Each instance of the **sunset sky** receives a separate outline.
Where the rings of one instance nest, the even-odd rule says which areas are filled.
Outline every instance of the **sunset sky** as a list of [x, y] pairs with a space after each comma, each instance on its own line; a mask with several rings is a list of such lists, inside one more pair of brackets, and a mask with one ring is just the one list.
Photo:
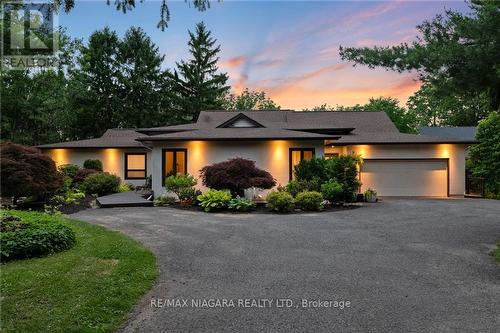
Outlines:
[[353, 67], [351, 63], [341, 61], [338, 52], [339, 45], [352, 46], [392, 45], [414, 40], [416, 35], [416, 25], [449, 8], [465, 12], [469, 10], [463, 1], [432, 2], [428, 1], [399, 1], [395, 2], [359, 1], [316, 1], [312, 2], [282, 1], [267, 2], [261, 1], [235, 1], [213, 2], [210, 10], [201, 13], [181, 1], [169, 1], [171, 16], [170, 27], [163, 32], [155, 28], [159, 18], [160, 1], [146, 0], [131, 12], [124, 14], [105, 4], [105, 0], [95, 1], [77, 1], [75, 9], [68, 14], [61, 14], [58, 23], [66, 28], [72, 37], [87, 39], [92, 32], [107, 25], [122, 35], [130, 26], [141, 26], [157, 45], [165, 56], [164, 68], [173, 68], [176, 61], [187, 57], [187, 29], [193, 30], [197, 22], [204, 21], [222, 47], [219, 65], [220, 69], [228, 73], [233, 91], [239, 93], [245, 88], [264, 91], [283, 108], [300, 109], [322, 104], [345, 105], [363, 104], [371, 97], [385, 96], [397, 98], [404, 103], [418, 88], [419, 84], [414, 73], [401, 74], [380, 69], [373, 70], [362, 66]]

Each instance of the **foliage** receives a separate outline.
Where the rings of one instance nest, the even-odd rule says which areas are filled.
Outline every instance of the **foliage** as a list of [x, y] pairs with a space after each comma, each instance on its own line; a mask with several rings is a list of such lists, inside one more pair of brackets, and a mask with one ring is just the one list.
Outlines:
[[246, 198], [237, 197], [231, 199], [227, 207], [231, 210], [239, 211], [243, 212], [247, 212], [255, 208], [255, 203], [251, 200], [246, 199]]
[[[3, 211], [1, 215], [2, 232], [0, 234], [0, 248], [1, 260], [4, 261], [34, 257], [47, 255], [55, 252], [59, 252], [71, 248], [75, 243], [75, 233], [69, 228], [61, 223], [61, 218], [40, 213], [11, 211]], [[11, 217], [20, 217], [20, 221]]]
[[187, 188], [191, 188], [197, 184], [197, 180], [191, 175], [187, 174], [179, 174], [177, 175], [172, 175], [166, 178], [165, 181], [165, 185], [166, 189], [175, 193], [178, 195], [180, 190]]
[[500, 194], [500, 113], [496, 112], [492, 112], [486, 119], [481, 121], [477, 129], [476, 138], [479, 142], [479, 143], [470, 147], [469, 153], [470, 163], [474, 176], [484, 177], [486, 190], [491, 193], [498, 195]]
[[85, 199], [85, 193], [81, 191], [78, 189], [70, 189], [63, 195], [58, 195], [54, 196], [51, 200], [54, 204], [58, 205], [59, 204], [71, 204], [76, 203], [84, 199]]
[[[12, 261], [1, 265], [0, 286], [2, 293], [2, 309], [0, 313], [3, 332], [50, 332], [54, 333], [75, 332], [114, 332], [124, 321], [135, 304], [153, 284], [158, 274], [156, 260], [151, 251], [122, 233], [109, 230], [99, 226], [79, 221], [60, 218], [62, 224], [72, 229], [76, 236], [76, 245], [70, 249], [47, 257]], [[23, 315], [19, 315], [21, 307]]]
[[96, 170], [99, 171], [103, 171], [103, 166], [101, 161], [97, 159], [86, 159], [83, 164], [83, 168], [88, 169]]
[[154, 205], [157, 206], [167, 206], [172, 205], [176, 203], [176, 198], [172, 196], [161, 195], [163, 196], [159, 196], [154, 199]]
[[[1, 125], [0, 136], [3, 141], [10, 141], [22, 144], [31, 145], [63, 141], [67, 139], [65, 135], [70, 127], [67, 120], [72, 111], [67, 108], [67, 79], [65, 74], [70, 70], [74, 63], [72, 57], [76, 53], [79, 42], [71, 40], [62, 29], [53, 33], [58, 40], [60, 49], [51, 59], [58, 63], [58, 68], [41, 70], [37, 68], [27, 69], [8, 69], [7, 65], [0, 69], [0, 94], [2, 102], [0, 125]], [[43, 39], [45, 35], [38, 28], [37, 36]], [[21, 21], [21, 26], [25, 22]]]
[[266, 200], [267, 200], [267, 207], [274, 211], [281, 212], [291, 212], [294, 208], [294, 199], [291, 194], [285, 191], [273, 191], [268, 193]]
[[4, 143], [0, 145], [0, 166], [1, 196], [10, 196], [14, 197], [27, 196], [33, 196], [39, 198], [45, 198], [56, 192], [57, 189], [63, 185], [63, 177], [57, 170], [55, 164], [50, 157], [41, 153], [38, 149], [10, 143]]
[[371, 202], [376, 200], [377, 192], [375, 189], [369, 188], [364, 192], [364, 197], [366, 201]]
[[329, 159], [315, 158], [308, 160], [303, 160], [296, 166], [294, 171], [297, 181], [315, 181], [321, 184], [325, 183], [333, 179], [342, 185], [343, 191], [343, 201], [350, 202], [355, 201], [355, 195], [359, 189], [358, 171], [357, 167], [362, 162], [360, 157], [353, 155], [341, 155], [337, 157]]
[[254, 161], [241, 158], [236, 158], [206, 166], [199, 171], [204, 185], [210, 188], [217, 189], [229, 189], [234, 196], [242, 196], [245, 189], [252, 187], [267, 189], [271, 188], [277, 184], [270, 173], [264, 170], [257, 168]]
[[364, 105], [357, 104], [353, 106], [342, 106], [338, 105], [334, 107], [326, 104], [314, 107], [311, 109], [304, 109], [304, 111], [342, 111], [357, 112], [366, 111], [377, 112], [384, 111], [401, 133], [413, 133], [417, 131], [415, 127], [416, 123], [414, 113], [410, 112], [405, 108], [400, 106], [397, 99], [390, 97], [381, 97], [375, 98], [371, 97], [368, 102]]
[[72, 179], [75, 175], [78, 170], [80, 170], [80, 168], [78, 165], [72, 164], [66, 164], [58, 166], [58, 171], [62, 173], [63, 175], [71, 178]]
[[134, 186], [132, 184], [126, 183], [121, 183], [118, 188], [118, 192], [129, 192], [134, 190]]
[[299, 193], [305, 191], [315, 191], [319, 190], [320, 186], [318, 179], [314, 178], [316, 179], [308, 180], [291, 180], [284, 188], [284, 190], [291, 194], [294, 198]]
[[[157, 28], [163, 31], [168, 27], [168, 23], [170, 20], [170, 10], [167, 4], [167, 0], [161, 0], [160, 11], [160, 19], [157, 24]], [[135, 8], [136, 4], [136, 0], [115, 0], [114, 4], [115, 4], [116, 9], [124, 13], [128, 12]], [[191, 6], [201, 12], [203, 12], [210, 8], [210, 0], [187, 0], [185, 1], [191, 8]], [[59, 0], [55, 2], [56, 8], [63, 7], [66, 13], [70, 11], [74, 8], [76, 1], [74, 0]], [[110, 1], [106, 1], [107, 5], [110, 5]], [[141, 3], [144, 1], [140, 1]]]
[[414, 42], [410, 44], [406, 43], [390, 47], [358, 48], [346, 48], [340, 47], [340, 54], [342, 59], [373, 67], [379, 66], [399, 72], [417, 70], [422, 81], [431, 85], [446, 95], [462, 95], [466, 96], [472, 93], [477, 96], [486, 91], [489, 104], [489, 110], [500, 110], [500, 56], [500, 17], [499, 13], [500, 6], [498, 1], [477, 1], [473, 0], [469, 4], [472, 14], [464, 14], [451, 10], [446, 10], [445, 15], [437, 15], [432, 21], [425, 21], [417, 27], [421, 36]]
[[198, 196], [197, 199], [201, 207], [207, 212], [223, 209], [227, 207], [231, 199], [231, 195], [229, 192], [221, 190], [210, 190]]
[[280, 106], [275, 103], [274, 101], [267, 97], [266, 98], [265, 92], [250, 91], [247, 87], [240, 95], [236, 95], [228, 92], [224, 98], [223, 105], [223, 109], [228, 110], [275, 110], [280, 109]]
[[295, 202], [300, 209], [307, 211], [316, 211], [321, 209], [322, 208], [323, 196], [322, 194], [316, 191], [306, 191], [299, 193], [295, 199]]
[[87, 194], [97, 194], [98, 196], [102, 196], [118, 192], [118, 188], [121, 182], [120, 178], [118, 176], [110, 174], [106, 172], [99, 172], [90, 175], [84, 179], [80, 186], [80, 189]]
[[203, 193], [199, 190], [193, 187], [187, 187], [179, 190], [177, 195], [182, 203], [192, 204], [196, 202], [198, 196], [202, 194]]
[[473, 92], [458, 94], [451, 92], [445, 92], [438, 88], [428, 83], [424, 83], [414, 95], [409, 97], [407, 104], [408, 112], [414, 123], [414, 128], [418, 128], [426, 126], [476, 126], [480, 120], [488, 116], [490, 112], [487, 95], [483, 92], [478, 94]]
[[165, 110], [172, 109], [166, 93], [168, 89], [168, 83], [165, 79], [165, 71], [160, 67], [165, 56], [159, 55], [159, 49], [141, 29], [133, 27], [127, 30], [123, 39], [119, 38], [116, 32], [107, 27], [91, 34], [87, 45], [80, 48], [80, 55], [77, 60], [79, 67], [71, 72], [68, 78], [68, 108], [74, 111], [69, 120], [74, 130], [70, 133], [71, 137], [77, 139], [99, 137], [109, 128], [122, 127], [148, 127], [165, 125]]
[[320, 184], [325, 182], [332, 178], [328, 172], [327, 162], [330, 161], [323, 158], [313, 158], [309, 160], [302, 159], [299, 164], [295, 166], [293, 171], [297, 181], [314, 181]]
[[73, 179], [73, 183], [76, 185], [81, 183], [89, 176], [93, 174], [98, 173], [98, 171], [94, 169], [80, 169], [74, 174]]
[[331, 202], [339, 202], [344, 200], [344, 193], [342, 184], [335, 180], [335, 179], [331, 179], [321, 185], [321, 192], [324, 198]]
[[189, 30], [189, 52], [192, 58], [187, 61], [182, 60], [176, 63], [176, 68], [173, 73], [167, 73], [171, 81], [171, 96], [174, 104], [181, 111], [177, 113], [182, 117], [176, 120], [180, 122], [192, 121], [196, 120], [201, 110], [216, 110], [222, 108], [222, 100], [229, 88], [226, 84], [229, 76], [225, 73], [218, 73], [217, 61], [220, 50], [220, 46], [216, 46], [217, 40], [213, 38], [203, 22], [196, 24], [196, 29], [194, 33]]

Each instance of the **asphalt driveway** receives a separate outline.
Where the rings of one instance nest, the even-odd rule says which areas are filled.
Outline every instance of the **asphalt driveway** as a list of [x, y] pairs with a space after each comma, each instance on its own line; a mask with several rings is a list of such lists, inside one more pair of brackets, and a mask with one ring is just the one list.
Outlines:
[[[127, 332], [321, 332], [344, 331], [375, 332], [467, 331], [496, 332], [500, 329], [500, 266], [487, 253], [500, 238], [500, 201], [464, 199], [434, 200], [400, 200], [385, 201], [346, 211], [292, 215], [258, 214], [209, 214], [166, 208], [120, 208], [87, 210], [71, 216], [124, 232], [152, 249], [158, 257], [161, 273], [158, 283], [144, 298], [123, 328]], [[321, 303], [307, 303], [309, 307], [303, 307], [302, 299], [328, 301]]]

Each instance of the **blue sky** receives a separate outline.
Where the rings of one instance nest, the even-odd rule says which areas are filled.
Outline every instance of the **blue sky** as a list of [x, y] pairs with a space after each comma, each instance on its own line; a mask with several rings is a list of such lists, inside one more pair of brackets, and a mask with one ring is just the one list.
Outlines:
[[75, 8], [68, 14], [60, 13], [59, 22], [72, 37], [87, 39], [91, 33], [107, 25], [121, 35], [131, 26], [138, 26], [144, 29], [166, 57], [164, 65], [168, 69], [174, 66], [175, 61], [187, 57], [187, 30], [192, 30], [197, 22], [204, 21], [222, 47], [220, 68], [229, 74], [233, 91], [239, 93], [245, 88], [264, 91], [283, 107], [299, 109], [326, 103], [348, 105], [365, 102], [371, 97], [385, 96], [398, 98], [403, 102], [417, 90], [420, 84], [413, 73], [398, 74], [380, 69], [372, 70], [341, 61], [338, 55], [338, 45], [354, 46], [392, 45], [414, 40], [417, 33], [415, 26], [423, 21], [443, 12], [445, 8], [468, 11], [467, 5], [461, 1], [307, 1], [234, 1], [212, 2], [210, 10], [199, 12], [182, 1], [169, 1], [171, 16], [169, 27], [163, 32], [156, 28], [159, 18], [160, 1], [147, 0], [125, 15], [101, 0], [97, 1], [77, 1]]

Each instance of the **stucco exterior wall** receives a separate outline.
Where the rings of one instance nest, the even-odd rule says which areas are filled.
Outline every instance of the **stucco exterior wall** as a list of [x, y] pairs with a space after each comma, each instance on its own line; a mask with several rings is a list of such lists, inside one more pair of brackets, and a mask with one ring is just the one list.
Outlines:
[[449, 158], [449, 187], [450, 195], [463, 195], [465, 191], [465, 155], [466, 145], [462, 144], [413, 144], [411, 145], [356, 145], [341, 147], [329, 147], [325, 148], [325, 153], [332, 153], [337, 152], [343, 154], [355, 153], [361, 155], [362, 158], [387, 158], [400, 159], [423, 158]]
[[130, 149], [106, 148], [104, 149], [44, 149], [43, 152], [47, 154], [55, 161], [56, 165], [69, 164], [75, 164], [83, 167], [84, 160], [91, 159], [99, 159], [103, 165], [103, 171], [119, 176], [122, 180], [122, 181], [136, 185], [144, 185], [145, 180], [141, 179], [125, 179], [124, 175], [125, 161], [125, 153], [127, 152], [134, 153], [132, 152], [147, 153], [147, 175], [151, 175], [151, 155], [149, 150], [139, 149]]
[[[240, 157], [255, 161], [257, 166], [271, 173], [273, 177], [277, 180], [278, 184], [284, 185], [288, 183], [289, 179], [289, 148], [314, 148], [316, 157], [323, 157], [323, 140], [303, 141], [272, 140], [268, 141], [190, 141], [170, 143], [155, 143], [152, 152], [152, 159], [153, 189], [156, 196], [166, 192], [162, 185], [162, 149], [171, 148], [187, 148], [187, 168], [189, 173], [197, 178], [199, 178], [199, 170], [208, 165], [227, 160], [231, 158]], [[205, 189], [199, 180], [198, 187], [203, 190]]]

